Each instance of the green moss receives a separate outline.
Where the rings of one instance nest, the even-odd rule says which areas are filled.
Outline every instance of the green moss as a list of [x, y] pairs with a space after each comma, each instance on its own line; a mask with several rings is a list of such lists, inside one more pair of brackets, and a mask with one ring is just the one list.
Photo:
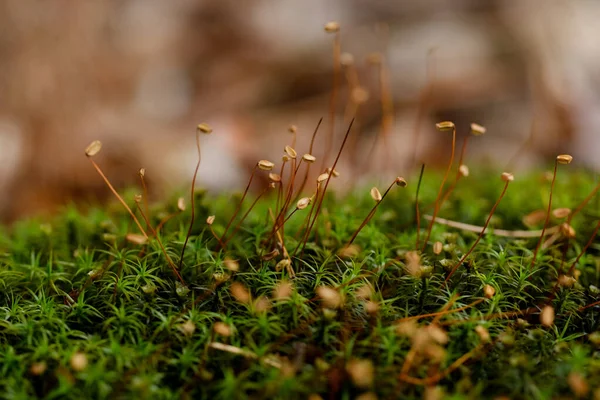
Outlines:
[[[551, 296], [566, 242], [561, 238], [540, 253], [533, 269], [529, 267], [537, 239], [505, 238], [487, 234], [446, 285], [447, 272], [475, 241], [477, 234], [436, 224], [421, 262], [426, 271], [419, 277], [408, 274], [404, 255], [415, 248], [416, 236], [414, 206], [416, 180], [407, 188], [393, 188], [355, 242], [362, 250], [350, 260], [336, 256], [373, 206], [367, 190], [340, 198], [329, 194], [306, 249], [293, 258], [293, 291], [287, 299], [274, 299], [274, 290], [288, 280], [286, 271], [275, 271], [279, 258], [265, 262], [260, 256], [271, 250], [262, 243], [269, 236], [268, 207], [274, 207], [275, 199], [260, 200], [226, 250], [220, 251], [204, 220], [211, 214], [217, 215], [213, 228], [220, 235], [236, 205], [227, 197], [198, 196], [196, 218], [180, 272], [187, 286], [182, 286], [174, 276], [156, 238], [141, 246], [125, 241], [125, 235], [136, 227], [117, 205], [91, 209], [83, 215], [72, 206], [51, 221], [27, 220], [2, 230], [0, 245], [0, 392], [6, 398], [283, 398], [305, 398], [314, 393], [326, 398], [349, 398], [372, 391], [382, 398], [422, 398], [425, 386], [399, 377], [412, 347], [411, 338], [397, 332], [397, 320], [450, 309], [459, 311], [418, 319], [419, 328], [427, 327], [434, 320], [448, 336], [448, 343], [428, 344], [434, 354], [417, 357], [408, 369], [410, 377], [425, 378], [452, 369], [434, 382], [451, 398], [484, 398], [504, 395], [514, 398], [551, 398], [574, 393], [573, 376], [582, 377], [592, 387], [600, 381], [600, 312], [598, 307], [581, 308], [600, 300], [599, 241], [595, 241], [576, 267], [580, 275], [572, 287], [559, 287], [553, 300]], [[477, 171], [460, 182], [455, 192], [440, 211], [440, 217], [481, 226], [504, 184], [490, 171]], [[491, 228], [527, 229], [520, 220], [529, 212], [547, 207], [549, 184], [536, 173], [514, 180], [493, 219]], [[178, 264], [191, 213], [178, 213], [174, 201], [150, 208], [152, 225], [172, 214], [159, 235], [170, 258]], [[560, 171], [555, 190], [554, 207], [575, 207], [597, 184], [590, 174]], [[571, 222], [578, 234], [568, 248], [565, 266], [569, 267], [590, 236], [599, 216], [595, 199]], [[308, 209], [295, 214], [285, 225], [285, 246], [291, 252], [297, 246], [296, 235]], [[435, 198], [439, 177], [426, 172], [421, 193], [423, 214]], [[326, 309], [317, 293], [319, 286], [333, 287], [343, 301], [339, 309]], [[230, 288], [235, 281], [244, 284], [253, 299], [248, 305], [233, 298]], [[539, 309], [549, 302], [557, 315], [551, 328], [539, 324]], [[371, 360], [375, 378], [361, 386], [355, 375], [368, 376], [368, 366], [352, 360]], [[229, 337], [216, 334], [212, 327], [220, 320], [232, 330]], [[226, 256], [239, 261], [239, 271], [231, 273], [223, 262]], [[77, 352], [85, 355], [88, 365], [80, 369], [72, 359]], [[475, 327], [486, 327], [492, 342], [483, 343]], [[430, 245], [439, 240], [445, 244], [442, 253], [435, 256]], [[213, 342], [234, 346], [241, 354], [214, 347]], [[484, 285], [491, 285], [496, 293], [490, 300], [483, 295]], [[364, 301], [364, 285], [372, 286], [371, 303]], [[467, 353], [468, 357], [455, 368], [453, 364]], [[421, 241], [428, 223], [423, 219]], [[367, 312], [377, 303], [377, 312]]]

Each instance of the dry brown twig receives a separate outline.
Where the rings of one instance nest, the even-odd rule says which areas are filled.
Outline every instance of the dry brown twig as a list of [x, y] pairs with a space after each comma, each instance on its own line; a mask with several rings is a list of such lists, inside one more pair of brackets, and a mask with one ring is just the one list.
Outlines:
[[[514, 230], [494, 229], [483, 233], [492, 233], [497, 236], [516, 238], [528, 238], [539, 237], [543, 230]], [[458, 229], [472, 232], [480, 234], [483, 230], [484, 227], [450, 220], [438, 217], [436, 219], [436, 223], [452, 227]], [[560, 229], [559, 225], [546, 229], [546, 234], [552, 234], [557, 233]], [[429, 215], [425, 215], [424, 218], [429, 220], [433, 217]]]

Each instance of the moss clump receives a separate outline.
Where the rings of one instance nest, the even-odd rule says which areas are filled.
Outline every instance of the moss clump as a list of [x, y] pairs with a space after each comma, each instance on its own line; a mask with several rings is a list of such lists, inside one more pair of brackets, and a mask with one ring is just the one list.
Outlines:
[[[390, 192], [349, 250], [339, 253], [374, 204], [369, 194], [325, 199], [323, 212], [304, 250], [290, 260], [296, 276], [290, 280], [288, 269], [276, 270], [281, 257], [268, 260], [270, 248], [265, 243], [273, 226], [266, 217], [276, 198], [260, 200], [223, 251], [205, 223], [207, 216], [217, 214], [211, 229], [220, 234], [236, 206], [227, 198], [196, 197], [196, 218], [180, 270], [184, 285], [175, 277], [160, 244], [176, 265], [186, 236], [191, 211], [179, 212], [176, 201], [151, 208], [149, 221], [155, 227], [165, 218], [158, 239], [126, 240], [134, 228], [128, 215], [113, 206], [89, 210], [85, 215], [71, 207], [48, 223], [28, 219], [3, 232], [0, 250], [0, 391], [5, 398], [304, 398], [319, 395], [325, 398], [375, 398], [421, 398], [427, 396], [538, 398], [575, 395], [585, 397], [600, 380], [600, 310], [594, 304], [600, 297], [599, 243], [595, 241], [580, 260], [572, 277], [564, 274], [591, 235], [598, 216], [593, 201], [571, 222], [577, 236], [569, 241], [560, 235], [539, 253], [537, 261], [530, 267], [537, 238], [505, 238], [494, 235], [493, 229], [526, 229], [521, 221], [526, 213], [547, 207], [548, 185], [540, 184], [539, 173], [516, 179], [491, 221], [490, 230], [445, 285], [448, 272], [477, 238], [476, 233], [436, 224], [424, 253], [415, 252], [414, 185]], [[462, 181], [439, 212], [443, 218], [482, 225], [503, 184], [483, 170]], [[575, 207], [595, 186], [590, 174], [565, 172], [555, 183], [555, 207]], [[300, 211], [285, 224], [285, 246], [293, 250], [304, 217]], [[421, 191], [423, 215], [436, 196], [438, 178], [425, 175]], [[124, 197], [132, 205], [133, 195]]]

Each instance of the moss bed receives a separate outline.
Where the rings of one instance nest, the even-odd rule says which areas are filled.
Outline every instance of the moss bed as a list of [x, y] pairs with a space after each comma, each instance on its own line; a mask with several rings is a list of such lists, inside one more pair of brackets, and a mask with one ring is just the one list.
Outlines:
[[[436, 221], [425, 249], [421, 251], [442, 176], [425, 171], [420, 190], [420, 246], [417, 242], [415, 195], [419, 176], [407, 177], [408, 187], [393, 187], [349, 248], [346, 243], [368, 215], [374, 204], [367, 188], [342, 197], [328, 193], [303, 251], [293, 252], [301, 235], [297, 235], [311, 207], [298, 211], [286, 221], [283, 236], [292, 261], [288, 270], [268, 242], [274, 227], [268, 211], [276, 208], [276, 195], [260, 199], [223, 250], [210, 230], [221, 236], [240, 199], [239, 195], [211, 197], [198, 189], [195, 194], [195, 218], [184, 256], [180, 258], [191, 218], [189, 199], [185, 212], [178, 209], [176, 197], [147, 209], [148, 220], [158, 233], [145, 240], [119, 203], [81, 210], [72, 205], [50, 220], [30, 219], [0, 230], [0, 397], [8, 399], [43, 398], [212, 398], [219, 399], [274, 398], [288, 399], [485, 398], [600, 398], [597, 388], [600, 381], [600, 242], [594, 238], [578, 260], [600, 217], [595, 195], [570, 222], [576, 237], [567, 238], [567, 230], [553, 230], [566, 220], [550, 214], [547, 233], [534, 261], [533, 256], [540, 237], [503, 237], [493, 232], [500, 229], [529, 231], [543, 228], [551, 182], [542, 171], [515, 177], [492, 218], [485, 234], [462, 263], [458, 263], [477, 240], [478, 233]], [[482, 226], [504, 186], [499, 173], [480, 168], [460, 180], [437, 214], [446, 220]], [[576, 208], [596, 186], [595, 175], [560, 166], [554, 189], [552, 208]], [[128, 191], [123, 198], [133, 209], [136, 191]], [[237, 221], [252, 202], [253, 194], [246, 197]], [[210, 214], [217, 216], [211, 226], [205, 223]], [[172, 272], [175, 265], [181, 280]]]

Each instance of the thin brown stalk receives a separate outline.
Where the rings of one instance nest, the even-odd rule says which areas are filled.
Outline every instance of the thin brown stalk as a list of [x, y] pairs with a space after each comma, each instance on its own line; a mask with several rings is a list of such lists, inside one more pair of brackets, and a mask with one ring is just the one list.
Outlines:
[[[280, 234], [278, 230], [276, 233], [276, 235], [280, 242], [282, 249], [282, 251], [284, 258], [290, 259], [289, 253], [283, 244], [281, 235]], [[275, 221], [275, 217], [273, 214], [272, 209], [269, 208], [269, 213], [270, 217], [273, 222]]]
[[[294, 183], [297, 173], [301, 165], [303, 159], [302, 157], [296, 166], [296, 159], [294, 158], [292, 162], [290, 173], [290, 181], [288, 185], [287, 192], [284, 202], [278, 215], [275, 221], [276, 221], [273, 228], [274, 230], [281, 231], [281, 236], [282, 246], [285, 239], [285, 232], [284, 230], [286, 221], [285, 216], [292, 198]], [[274, 226], [278, 224], [280, 225], [277, 228]]]
[[148, 190], [147, 185], [145, 179], [145, 169], [144, 168], [140, 169], [139, 174], [143, 190], [143, 197], [145, 214], [149, 217], [147, 218], [150, 219], [149, 205], [148, 196]]
[[291, 204], [292, 196], [294, 188], [294, 182], [298, 171], [302, 163], [302, 157], [296, 166], [296, 159], [292, 159], [292, 164], [290, 181], [288, 185], [287, 191], [284, 202], [278, 215], [277, 219], [283, 218], [289, 207], [289, 204]]
[[558, 162], [559, 161], [555, 160], [554, 167], [553, 176], [551, 184], [548, 207], [544, 224], [542, 230], [542, 232], [540, 236], [534, 251], [532, 259], [530, 265], [530, 269], [534, 267], [539, 249], [541, 245], [549, 220], [551, 211], [553, 191], [554, 186], [556, 178], [557, 170], [558, 166]]
[[570, 224], [575, 215], [577, 215], [589, 202], [596, 194], [600, 189], [600, 184], [599, 184], [595, 186], [595, 187], [586, 197], [569, 215], [567, 220], [567, 224], [571, 225]]
[[[302, 242], [302, 249], [305, 246], [311, 231], [317, 220], [321, 209], [322, 205], [329, 183], [332, 178], [333, 173], [329, 174], [326, 180], [321, 197], [317, 202], [315, 214], [311, 222], [308, 226]], [[350, 123], [339, 150], [334, 162], [331, 168], [331, 171], [335, 171], [335, 167], [336, 167], [350, 133], [354, 122], [354, 118]]]
[[220, 240], [223, 241], [233, 221], [236, 217], [240, 210], [244, 200], [248, 192], [254, 176], [258, 168], [258, 164], [256, 164], [252, 170], [252, 172], [250, 176], [249, 181], [243, 194], [237, 206], [222, 235], [221, 236]]
[[169, 221], [173, 218], [181, 214], [181, 211], [178, 211], [178, 212], [170, 214], [161, 220], [155, 229], [157, 233], [161, 231], [162, 227]]
[[458, 163], [459, 168], [457, 170], [454, 181], [446, 192], [443, 196], [440, 202], [440, 208], [444, 204], [453, 192], [462, 176], [460, 169], [460, 166], [463, 165], [464, 154], [465, 154], [469, 139], [471, 136], [469, 135], [464, 138]]
[[296, 212], [300, 210], [298, 207], [295, 207], [288, 215], [288, 216], [284, 218], [282, 222], [279, 224], [275, 224], [273, 229], [268, 239], [268, 241], [271, 241], [272, 238], [275, 233], [275, 232], [279, 231], [279, 230]]
[[332, 89], [329, 107], [329, 118], [330, 120], [329, 131], [326, 142], [324, 154], [321, 167], [321, 171], [326, 164], [330, 154], [333, 145], [333, 141], [335, 130], [335, 120], [337, 97], [337, 93], [339, 84], [341, 69], [340, 57], [341, 55], [341, 43], [339, 30], [334, 33], [333, 46], [333, 76]]
[[576, 266], [580, 259], [590, 246], [592, 244], [600, 229], [600, 220], [599, 220], [590, 237], [588, 241], [575, 260], [570, 267], [568, 275], [572, 276]]
[[276, 210], [279, 210], [280, 206], [280, 202], [283, 195], [283, 183], [285, 167], [288, 161], [287, 157], [284, 157], [282, 163], [281, 169], [280, 170], [279, 175], [281, 179], [278, 183], [278, 192], [276, 202]]
[[288, 220], [299, 210], [298, 208], [294, 208], [283, 221], [282, 221], [280, 226], [279, 227], [278, 225], [276, 230], [279, 230], [280, 227], [283, 227]]
[[[310, 173], [311, 164], [309, 163], [308, 162], [305, 175], [301, 185], [298, 190], [298, 192], [295, 198], [294, 197], [294, 202], [296, 202], [300, 197], [305, 187], [309, 177]], [[322, 116], [319, 120], [317, 125], [313, 133], [310, 144], [309, 149], [309, 154], [313, 154], [313, 152], [314, 142], [320, 126], [323, 120]]]
[[412, 347], [411, 347], [405, 358], [403, 365], [402, 365], [400, 377], [406, 376], [408, 373], [415, 357], [417, 354], [416, 348]]
[[146, 233], [141, 224], [131, 209], [124, 200], [118, 193], [104, 174], [100, 168], [97, 164], [93, 159], [88, 157], [88, 158], [94, 167], [100, 175], [111, 191], [132, 217], [135, 223], [145, 238], [149, 238]]
[[349, 247], [354, 241], [362, 229], [370, 220], [375, 213], [380, 204], [381, 204], [387, 195], [394, 185], [397, 185], [398, 179], [397, 177], [389, 186], [382, 196], [380, 200], [376, 202], [368, 214], [364, 219], [358, 228], [351, 237], [347, 243], [345, 247]]
[[600, 301], [596, 301], [596, 302], [591, 303], [587, 305], [581, 307], [576, 310], [579, 312], [580, 312], [592, 307], [599, 305], [600, 305]]
[[[279, 241], [282, 250], [283, 256], [283, 257], [289, 261], [287, 264], [286, 269], [287, 270], [290, 277], [291, 278], [295, 278], [295, 272], [292, 267], [291, 260], [291, 258], [285, 246], [283, 238], [279, 230], [276, 233], [277, 238]], [[271, 209], [269, 207], [269, 213], [271, 218], [273, 222], [275, 222], [275, 218], [273, 214]]]
[[[311, 207], [308, 214], [301, 225], [296, 233], [295, 237], [297, 238], [300, 233], [304, 227], [310, 221], [314, 211], [315, 205], [319, 200], [320, 190], [320, 184], [318, 183], [317, 185], [316, 192], [314, 196], [314, 200], [311, 205]], [[298, 248], [299, 247], [296, 247], [295, 251], [294, 249], [294, 253], [295, 255]]]
[[425, 164], [422, 164], [421, 167], [419, 178], [416, 191], [415, 200], [415, 204], [416, 226], [416, 242], [415, 249], [417, 252], [419, 248], [420, 232], [420, 218], [419, 195], [425, 167]]
[[504, 196], [508, 188], [509, 184], [511, 180], [506, 180], [504, 187], [500, 195], [495, 203], [492, 208], [478, 237], [471, 247], [461, 258], [451, 270], [444, 282], [446, 284], [458, 268], [466, 259], [470, 255], [477, 245], [483, 236], [488, 225], [494, 213], [500, 202]]
[[423, 314], [409, 317], [406, 317], [396, 321], [396, 323], [405, 322], [411, 320], [419, 320], [425, 318], [442, 316], [462, 311], [473, 307], [486, 300], [483, 298], [476, 300], [470, 304], [454, 309], [448, 310], [448, 309], [437, 312], [427, 314]]
[[[292, 186], [293, 180], [295, 176], [294, 171], [297, 169], [294, 167], [295, 159], [292, 160], [290, 175], [290, 180], [285, 191], [285, 198], [283, 198], [284, 193], [283, 184], [283, 177], [284, 167], [288, 160], [288, 159], [285, 155], [283, 159], [283, 164], [281, 170], [281, 179], [279, 183], [277, 200], [276, 205], [277, 215], [270, 233], [268, 241], [269, 243], [273, 237], [276, 227], [278, 224], [283, 213], [284, 216], [286, 208], [287, 201], [289, 194], [290, 189]], [[283, 200], [283, 203], [280, 201]]]
[[[272, 238], [273, 232], [277, 229], [281, 229], [283, 239], [285, 236], [284, 230], [285, 226], [285, 222], [291, 217], [291, 215], [285, 218], [285, 214], [289, 208], [289, 205], [292, 204], [292, 196], [294, 189], [294, 182], [298, 171], [304, 158], [301, 158], [296, 167], [293, 171], [287, 193], [286, 200], [283, 205], [276, 219], [277, 222], [274, 226], [271, 235]], [[281, 222], [278, 222], [283, 219], [285, 219]], [[292, 212], [293, 214], [297, 209]], [[311, 163], [306, 163], [309, 165]], [[275, 225], [279, 225], [277, 227]]]
[[260, 199], [269, 189], [270, 188], [269, 186], [263, 190], [255, 199], [248, 209], [242, 217], [238, 222], [234, 228], [230, 236], [223, 241], [220, 245], [220, 246], [223, 250], [227, 244], [235, 235], [241, 227], [241, 225], [243, 222]]
[[571, 162], [572, 158], [570, 155], [558, 155], [555, 160], [553, 174], [550, 191], [547, 211], [545, 220], [542, 231], [535, 249], [533, 255], [532, 260], [530, 265], [530, 269], [533, 268], [537, 260], [537, 255], [541, 246], [547, 226], [549, 222], [552, 205], [553, 193], [554, 188], [559, 164], [567, 164]]
[[224, 246], [223, 242], [222, 242], [220, 237], [217, 235], [212, 226], [212, 224], [208, 224], [209, 228], [209, 230], [213, 236], [217, 241], [219, 246], [219, 248], [224, 248]]
[[[447, 312], [450, 308], [456, 301], [459, 297], [459, 293], [457, 293], [453, 295], [442, 309], [441, 311], [443, 312]], [[430, 326], [438, 323], [441, 318], [443, 314], [439, 314], [434, 317], [434, 319], [430, 322]]]
[[[600, 184], [598, 184], [575, 209], [569, 215], [566, 222], [567, 225], [570, 226], [573, 218], [584, 208], [600, 189]], [[559, 271], [562, 271], [566, 260], [567, 253], [570, 243], [570, 237], [568, 237], [565, 245], [562, 252], [562, 257], [560, 266]], [[553, 298], [555, 292], [558, 286], [558, 282], [554, 289], [549, 299]]]
[[536, 307], [530, 307], [523, 310], [504, 312], [500, 312], [481, 316], [466, 318], [467, 319], [446, 321], [440, 323], [441, 326], [447, 326], [470, 322], [485, 320], [506, 319], [530, 314], [540, 310]]
[[171, 268], [174, 274], [179, 280], [183, 285], [186, 285], [177, 267], [172, 260], [168, 254], [158, 234], [151, 225], [149, 220], [144, 211], [140, 206], [139, 202], [136, 202], [137, 207], [144, 220], [148, 226], [160, 247], [162, 252], [165, 257], [167, 262]]
[[452, 125], [452, 140], [451, 155], [449, 163], [441, 183], [436, 199], [434, 208], [433, 217], [429, 225], [422, 249], [424, 252], [429, 240], [434, 223], [440, 208], [440, 201], [443, 190], [454, 161], [455, 150], [456, 136], [456, 129], [454, 125]]
[[183, 264], [184, 256], [188, 241], [192, 231], [195, 218], [195, 186], [197, 175], [201, 162], [201, 154], [199, 133], [196, 131], [196, 141], [198, 157], [197, 163], [195, 168], [191, 185], [190, 196], [191, 213], [190, 222], [183, 245], [180, 256], [178, 267], [181, 269]]

